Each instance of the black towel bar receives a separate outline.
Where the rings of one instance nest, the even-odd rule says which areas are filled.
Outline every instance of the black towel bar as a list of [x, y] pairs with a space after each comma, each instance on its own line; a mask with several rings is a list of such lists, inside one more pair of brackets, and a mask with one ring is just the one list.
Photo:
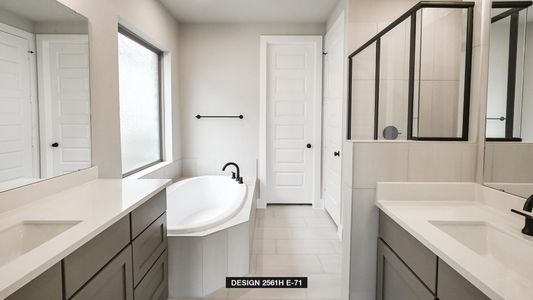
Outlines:
[[242, 119], [245, 117], [242, 114], [237, 116], [232, 116], [214, 115], [207, 115], [201, 116], [203, 115], [198, 115], [194, 116], [198, 119], [205, 118], [237, 118]]

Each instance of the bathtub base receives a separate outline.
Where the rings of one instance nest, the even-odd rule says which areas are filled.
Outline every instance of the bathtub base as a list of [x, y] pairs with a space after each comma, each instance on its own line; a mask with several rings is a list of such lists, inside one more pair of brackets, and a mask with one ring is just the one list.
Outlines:
[[244, 276], [249, 273], [251, 240], [250, 235], [253, 230], [248, 222], [202, 237], [168, 237], [169, 261], [169, 297], [204, 297], [225, 286], [225, 277], [230, 276]]

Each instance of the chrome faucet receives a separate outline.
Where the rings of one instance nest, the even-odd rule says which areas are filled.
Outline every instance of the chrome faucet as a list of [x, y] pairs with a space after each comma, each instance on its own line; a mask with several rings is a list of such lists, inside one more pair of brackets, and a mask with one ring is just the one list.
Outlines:
[[236, 163], [232, 162], [228, 162], [223, 166], [222, 171], [225, 171], [226, 168], [231, 165], [232, 167], [233, 165], [236, 169], [236, 173], [234, 172], [232, 172], [232, 179], [236, 179], [236, 180], [239, 184], [243, 184], [243, 179], [240, 175], [240, 171], [239, 167]]
[[519, 211], [514, 209], [511, 209], [512, 212], [521, 215], [525, 217], [525, 225], [523, 229], [522, 228], [522, 233], [527, 234], [525, 235], [533, 236], [533, 214], [531, 214], [531, 213], [533, 209], [533, 195], [531, 195], [526, 201], [523, 207], [523, 211]]

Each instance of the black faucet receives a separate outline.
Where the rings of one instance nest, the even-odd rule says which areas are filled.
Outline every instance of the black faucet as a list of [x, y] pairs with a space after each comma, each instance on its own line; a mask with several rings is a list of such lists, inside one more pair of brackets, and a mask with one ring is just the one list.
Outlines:
[[222, 169], [222, 171], [225, 171], [226, 168], [231, 165], [235, 167], [236, 169], [236, 173], [234, 172], [232, 172], [232, 179], [236, 179], [236, 180], [239, 184], [243, 184], [243, 179], [244, 178], [240, 177], [240, 171], [239, 167], [236, 163], [232, 162], [227, 162]]
[[[532, 214], [528, 214], [514, 209], [511, 209], [512, 212], [516, 213], [525, 217], [525, 225], [523, 229], [522, 228], [522, 233], [527, 234], [525, 235], [533, 236], [533, 216]], [[531, 195], [526, 201], [523, 208], [523, 211], [531, 213], [533, 209], [533, 195]]]

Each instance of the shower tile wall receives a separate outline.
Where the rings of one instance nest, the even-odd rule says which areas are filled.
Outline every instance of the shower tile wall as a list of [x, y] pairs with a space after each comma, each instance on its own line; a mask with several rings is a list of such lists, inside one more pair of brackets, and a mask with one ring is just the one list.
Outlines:
[[378, 210], [375, 204], [375, 190], [377, 182], [406, 182], [410, 181], [435, 182], [441, 181], [456, 182], [471, 182], [475, 180], [477, 143], [461, 142], [367, 142], [353, 142], [353, 177], [351, 195], [351, 237], [350, 286], [351, 298], [356, 299], [375, 299], [376, 256], [378, 229]]

